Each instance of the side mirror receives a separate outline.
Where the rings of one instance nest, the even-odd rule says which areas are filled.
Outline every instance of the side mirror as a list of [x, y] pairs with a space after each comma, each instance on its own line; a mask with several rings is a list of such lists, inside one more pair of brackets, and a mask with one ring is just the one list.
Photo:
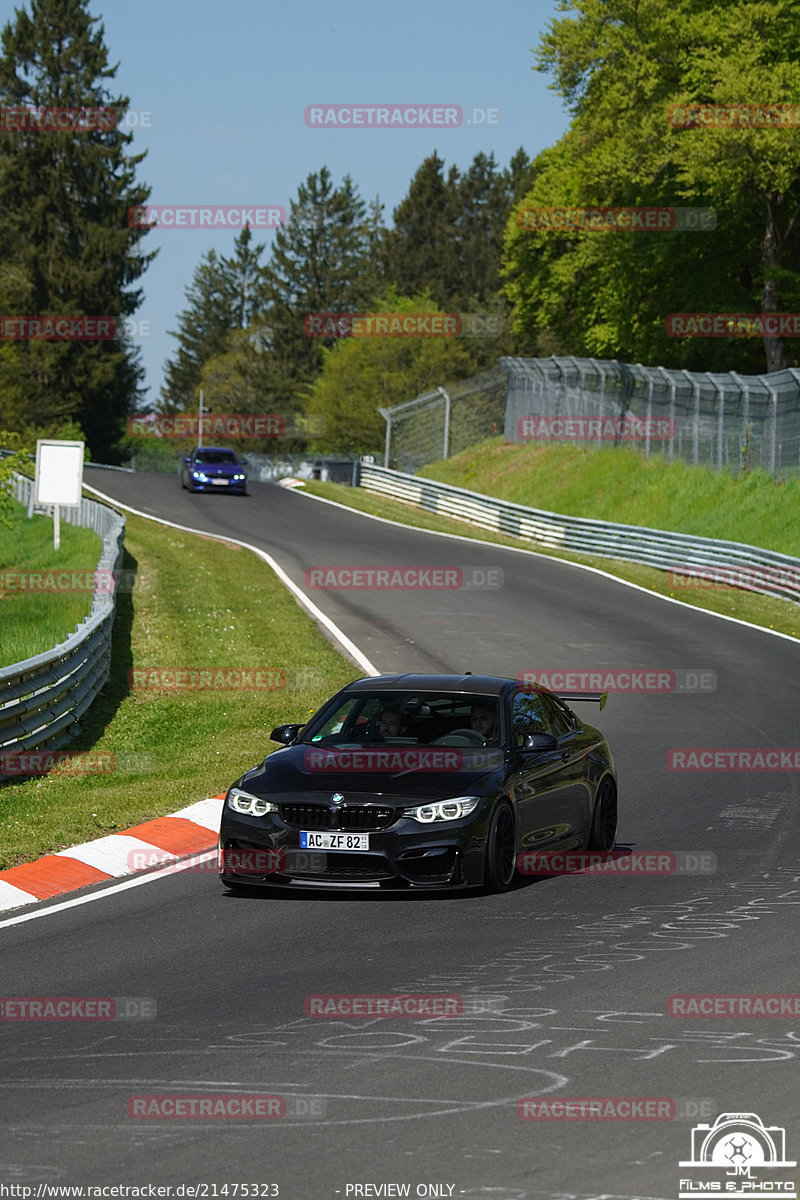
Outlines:
[[544, 732], [531, 732], [524, 735], [522, 747], [523, 751], [533, 751], [540, 752], [557, 749], [558, 744], [557, 739], [551, 734]]
[[183, 462], [187, 464], [190, 464], [192, 460], [191, 459], [190, 457], [183, 457]]
[[245, 466], [250, 465], [248, 464], [248, 460], [247, 458], [244, 458], [240, 459], [240, 465]]
[[270, 740], [286, 745], [290, 745], [296, 738], [298, 734], [303, 727], [301, 724], [286, 724], [275, 727], [270, 734]]

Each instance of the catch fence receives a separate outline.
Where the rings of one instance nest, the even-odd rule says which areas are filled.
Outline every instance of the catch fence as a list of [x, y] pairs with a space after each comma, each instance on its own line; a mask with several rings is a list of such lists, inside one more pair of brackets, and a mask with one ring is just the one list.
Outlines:
[[800, 371], [794, 368], [769, 374], [705, 373], [586, 358], [552, 356], [548, 358], [501, 358], [496, 368], [455, 384], [437, 388], [400, 405], [380, 410], [387, 422], [383, 465], [412, 474], [430, 462], [447, 457], [500, 431], [510, 443], [534, 440], [599, 446], [630, 445], [645, 455], [739, 473], [759, 468], [778, 478], [800, 470]]

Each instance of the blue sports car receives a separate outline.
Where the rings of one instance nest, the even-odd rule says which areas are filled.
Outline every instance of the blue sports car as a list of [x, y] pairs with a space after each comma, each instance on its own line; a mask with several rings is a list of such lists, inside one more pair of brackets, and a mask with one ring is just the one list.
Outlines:
[[233, 450], [211, 446], [195, 447], [190, 456], [184, 458], [181, 468], [181, 486], [192, 491], [232, 491], [243, 495], [247, 495], [247, 486], [246, 459], [239, 460]]

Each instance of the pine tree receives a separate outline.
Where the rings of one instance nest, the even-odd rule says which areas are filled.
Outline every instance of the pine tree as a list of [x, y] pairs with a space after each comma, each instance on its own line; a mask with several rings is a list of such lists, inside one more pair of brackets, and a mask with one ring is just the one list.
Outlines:
[[454, 166], [444, 176], [444, 162], [435, 154], [426, 159], [417, 170], [407, 195], [394, 212], [394, 227], [386, 237], [387, 274], [404, 295], [427, 291], [445, 311], [475, 311], [479, 308], [496, 311], [499, 306], [500, 274], [505, 226], [516, 195], [521, 193], [529, 176], [528, 158], [522, 148], [516, 152], [507, 170], [500, 172], [494, 156], [479, 152], [464, 175]]
[[[5, 315], [107, 317], [120, 323], [141, 304], [141, 291], [132, 287], [153, 257], [138, 245], [146, 231], [129, 225], [128, 210], [147, 201], [149, 189], [136, 181], [136, 170], [145, 155], [127, 153], [133, 136], [116, 128], [112, 117], [105, 128], [54, 132], [23, 128], [28, 120], [6, 116], [0, 143], [0, 308]], [[0, 342], [0, 427], [43, 433], [72, 418], [81, 425], [94, 458], [113, 460], [126, 415], [134, 408], [143, 374], [138, 353], [120, 333], [113, 340], [11, 341]], [[87, 0], [31, 0], [30, 14], [19, 8], [3, 30], [0, 58], [0, 105], [15, 112], [57, 108], [126, 111], [129, 98], [110, 94], [108, 87], [118, 68], [109, 66], [103, 26], [88, 13]]]
[[452, 279], [452, 305], [462, 306], [472, 301], [484, 303], [499, 290], [499, 274], [504, 232], [509, 206], [506, 194], [506, 181], [498, 171], [494, 156], [478, 153], [467, 171], [459, 180], [454, 200], [454, 232], [458, 250], [454, 275]]
[[212, 249], [203, 257], [185, 294], [190, 305], [179, 315], [177, 331], [169, 331], [180, 342], [175, 356], [166, 363], [161, 407], [164, 412], [194, 411], [203, 370], [208, 361], [227, 352], [231, 332], [248, 328], [266, 303], [264, 270], [259, 261], [264, 249], [264, 244], [251, 246], [252, 235], [248, 226], [235, 239], [234, 252], [230, 258], [220, 256]]
[[356, 312], [374, 298], [375, 272], [371, 254], [379, 237], [380, 214], [373, 205], [368, 219], [365, 205], [348, 175], [337, 189], [326, 166], [311, 174], [298, 189], [297, 199], [292, 201], [286, 227], [277, 231], [267, 272], [269, 299], [266, 321], [269, 333], [264, 343], [269, 353], [275, 400], [289, 412], [297, 411], [305, 386], [319, 373], [322, 359], [321, 339], [308, 336], [303, 318], [320, 312]]
[[389, 276], [402, 295], [410, 295], [427, 291], [436, 303], [446, 310], [450, 308], [454, 274], [456, 267], [456, 242], [454, 226], [456, 192], [458, 180], [457, 170], [453, 167], [447, 180], [443, 176], [444, 161], [434, 152], [420, 166], [411, 182], [408, 194], [394, 211], [394, 226], [387, 236], [387, 263]]

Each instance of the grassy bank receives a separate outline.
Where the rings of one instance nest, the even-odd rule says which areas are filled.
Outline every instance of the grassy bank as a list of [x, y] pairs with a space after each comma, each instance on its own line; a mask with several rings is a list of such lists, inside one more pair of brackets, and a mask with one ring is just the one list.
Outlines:
[[[280, 721], [302, 720], [336, 689], [363, 673], [339, 655], [262, 561], [249, 551], [127, 516], [125, 571], [137, 571], [142, 584], [118, 597], [110, 683], [91, 710], [72, 750], [83, 755], [72, 772], [64, 767], [45, 776], [0, 785], [0, 869], [160, 816], [222, 790], [273, 747], [268, 732]], [[428, 475], [542, 508], [764, 544], [781, 537], [775, 549], [794, 553], [795, 530], [780, 534], [786, 514], [784, 495], [793, 496], [792, 487], [752, 476], [744, 480], [687, 481], [687, 513], [679, 522], [674, 480], [647, 492], [647, 503], [635, 520], [632, 474], [640, 469], [626, 450], [583, 458], [571, 448], [547, 447], [532, 480], [524, 481], [515, 456], [543, 448], [509, 448], [494, 440], [429, 470]], [[548, 550], [341, 485], [313, 482], [307, 491], [406, 524], [526, 549], [597, 567], [653, 591], [672, 596], [664, 572], [593, 556]], [[796, 636], [800, 629], [797, 606], [731, 589], [710, 592], [687, 590], [675, 598]], [[730, 498], [741, 523], [754, 506], [746, 533], [741, 526], [731, 533], [726, 513], [689, 511], [689, 496], [701, 497], [713, 485]], [[598, 478], [617, 465], [628, 483], [618, 486], [612, 470], [606, 491], [598, 492]], [[219, 673], [203, 678], [190, 672], [210, 668]], [[662, 470], [665, 464], [643, 463], [645, 471]], [[103, 768], [102, 773], [81, 773], [84, 765]], [[553, 481], [549, 493], [538, 468]], [[52, 549], [52, 524], [46, 523]]]
[[680, 462], [668, 463], [659, 456], [648, 458], [632, 447], [584, 448], [571, 445], [509, 444], [498, 436], [473, 447], [450, 459], [433, 463], [419, 472], [423, 476], [532, 507], [561, 513], [751, 544], [800, 557], [800, 476], [778, 482], [761, 470], [738, 476]]
[[[302, 720], [340, 686], [364, 673], [338, 654], [267, 566], [249, 551], [159, 526], [127, 515], [125, 570], [137, 570], [152, 586], [118, 594], [111, 681], [89, 712], [80, 739], [69, 748], [87, 757], [77, 759], [73, 771], [62, 768], [42, 777], [0, 785], [0, 869], [160, 816], [220, 791], [273, 748], [268, 732], [281, 721]], [[187, 673], [200, 667], [217, 671], [204, 679]], [[103, 773], [82, 773], [84, 765], [102, 765]]]
[[[667, 574], [653, 568], [602, 557], [549, 549], [532, 542], [480, 529], [468, 523], [430, 513], [411, 505], [343, 485], [323, 482], [308, 482], [304, 490], [311, 494], [330, 499], [363, 512], [419, 528], [451, 533], [481, 541], [529, 550], [545, 555], [594, 567], [656, 593], [680, 600], [692, 606], [713, 611], [793, 636], [800, 636], [800, 612], [796, 604], [731, 588], [703, 589], [686, 588], [677, 590], [670, 587]], [[478, 491], [475, 480], [468, 482], [449, 477], [446, 481]], [[557, 504], [537, 505], [559, 512]], [[633, 524], [618, 515], [605, 518]], [[496, 488], [483, 494], [499, 494]]]
[[[77, 528], [62, 522], [60, 528], [60, 550], [53, 549], [53, 518], [38, 514], [28, 519], [25, 507], [13, 501], [9, 510], [10, 529], [0, 522], [0, 572], [8, 574], [0, 584], [0, 666], [6, 666], [43, 652], [64, 641], [91, 610], [91, 590], [30, 591], [32, 575], [41, 575], [43, 586], [56, 587], [56, 573], [79, 573], [84, 582], [94, 574], [101, 551], [101, 539], [92, 530]], [[45, 577], [51, 574], [55, 577], [48, 583]]]

